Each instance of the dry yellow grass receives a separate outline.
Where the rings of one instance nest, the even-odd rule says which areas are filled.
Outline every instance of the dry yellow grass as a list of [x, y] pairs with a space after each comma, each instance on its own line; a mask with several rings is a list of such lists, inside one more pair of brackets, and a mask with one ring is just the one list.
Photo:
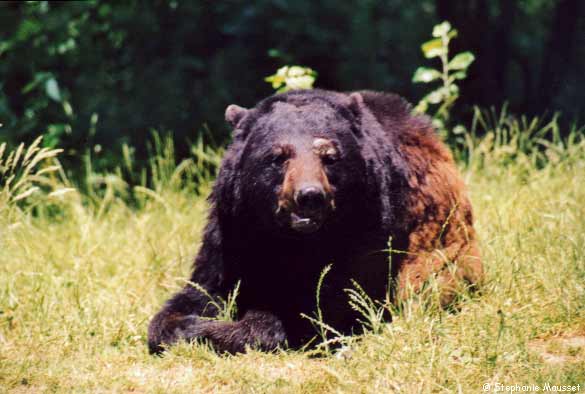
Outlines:
[[89, 204], [75, 191], [49, 197], [32, 211], [13, 208], [1, 211], [0, 220], [0, 391], [15, 392], [284, 393], [482, 392], [482, 384], [578, 385], [585, 391], [585, 347], [578, 338], [585, 336], [585, 156], [582, 145], [567, 158], [538, 170], [525, 163], [507, 165], [484, 163], [484, 167], [464, 170], [474, 207], [488, 279], [480, 295], [466, 301], [461, 312], [455, 314], [436, 310], [405, 310], [377, 335], [367, 334], [342, 354], [312, 359], [301, 352], [257, 353], [221, 357], [202, 345], [179, 344], [161, 358], [148, 355], [145, 342], [148, 321], [164, 300], [184, 283], [198, 247], [206, 209], [205, 199], [173, 187], [145, 193], [141, 209], [132, 209], [114, 194], [103, 204]]

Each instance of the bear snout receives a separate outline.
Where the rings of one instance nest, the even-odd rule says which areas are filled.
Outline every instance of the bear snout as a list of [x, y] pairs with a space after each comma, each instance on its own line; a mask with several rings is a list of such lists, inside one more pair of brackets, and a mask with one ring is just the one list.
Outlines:
[[301, 187], [295, 194], [295, 200], [297, 205], [302, 213], [309, 214], [313, 214], [318, 213], [325, 209], [326, 205], [326, 197], [324, 189], [318, 185], [309, 185]]

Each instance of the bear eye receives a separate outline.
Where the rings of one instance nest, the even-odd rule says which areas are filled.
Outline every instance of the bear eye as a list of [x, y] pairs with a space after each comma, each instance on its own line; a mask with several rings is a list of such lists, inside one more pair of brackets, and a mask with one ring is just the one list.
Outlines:
[[279, 148], [274, 149], [269, 157], [269, 160], [272, 165], [276, 167], [280, 167], [285, 163], [287, 159], [287, 155], [284, 149], [283, 149], [279, 147]]
[[281, 155], [273, 155], [271, 159], [272, 164], [276, 166], [282, 166], [286, 160], [286, 158], [284, 154], [279, 154]]

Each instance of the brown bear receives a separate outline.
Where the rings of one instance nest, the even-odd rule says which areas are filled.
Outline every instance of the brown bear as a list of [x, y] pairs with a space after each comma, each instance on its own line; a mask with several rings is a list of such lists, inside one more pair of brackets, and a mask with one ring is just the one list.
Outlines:
[[[312, 316], [316, 307], [315, 289], [321, 272], [328, 264], [332, 267], [322, 286], [320, 304], [325, 322], [346, 335], [360, 330], [359, 317], [349, 306], [346, 291], [354, 279], [373, 299], [382, 299], [389, 293], [397, 303], [413, 292], [420, 292], [431, 277], [437, 280], [442, 305], [448, 305], [461, 288], [477, 286], [483, 274], [473, 223], [471, 206], [448, 148], [441, 142], [427, 117], [413, 115], [410, 105], [397, 95], [366, 91], [347, 94], [321, 90], [299, 90], [268, 97], [249, 110], [231, 104], [226, 111], [226, 120], [233, 128], [233, 142], [227, 150], [209, 200], [211, 206], [202, 246], [195, 261], [191, 282], [167, 302], [150, 324], [148, 338], [150, 352], [157, 353], [179, 340], [205, 339], [220, 352], [243, 352], [247, 347], [268, 350], [286, 346], [300, 347], [317, 333], [309, 320], [301, 318], [302, 313]], [[218, 314], [215, 301], [225, 298], [239, 281], [238, 318], [231, 322], [211, 319]], [[397, 253], [388, 253], [389, 239]]]

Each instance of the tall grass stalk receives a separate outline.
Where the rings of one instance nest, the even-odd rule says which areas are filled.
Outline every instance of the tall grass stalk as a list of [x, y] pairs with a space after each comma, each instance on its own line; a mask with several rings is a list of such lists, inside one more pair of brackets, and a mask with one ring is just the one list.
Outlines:
[[540, 169], [550, 164], [557, 164], [579, 157], [579, 151], [585, 150], [585, 127], [579, 127], [572, 125], [567, 133], [562, 133], [558, 114], [540, 117], [517, 116], [510, 114], [506, 104], [499, 111], [494, 108], [482, 109], [475, 107], [470, 130], [460, 132], [457, 137], [453, 149], [457, 159], [476, 171], [490, 167], [494, 169], [502, 169], [512, 166], [522, 167], [526, 172], [534, 168]]
[[35, 193], [41, 191], [41, 188], [54, 184], [50, 177], [60, 169], [59, 164], [53, 161], [62, 150], [60, 149], [41, 148], [42, 135], [36, 139], [28, 147], [23, 143], [19, 144], [14, 150], [8, 151], [7, 144], [5, 143], [0, 144], [0, 211], [19, 202], [25, 201]]

